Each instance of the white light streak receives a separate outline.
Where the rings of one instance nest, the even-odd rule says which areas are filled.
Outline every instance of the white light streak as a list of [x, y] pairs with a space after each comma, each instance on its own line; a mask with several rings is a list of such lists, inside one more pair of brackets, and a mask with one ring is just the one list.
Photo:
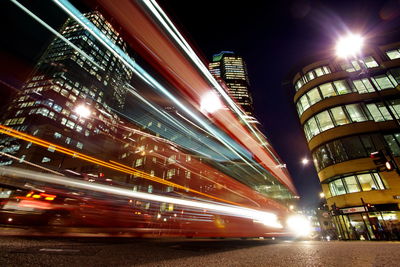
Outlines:
[[221, 214], [245, 218], [251, 219], [262, 222], [264, 225], [275, 228], [281, 228], [283, 227], [274, 213], [257, 210], [214, 202], [204, 202], [170, 197], [135, 191], [111, 186], [87, 182], [55, 175], [47, 174], [11, 167], [0, 167], [0, 175], [9, 177], [26, 179], [54, 184], [88, 190], [106, 193], [121, 196], [165, 203], [170, 203], [189, 207], [193, 207], [221, 213]]

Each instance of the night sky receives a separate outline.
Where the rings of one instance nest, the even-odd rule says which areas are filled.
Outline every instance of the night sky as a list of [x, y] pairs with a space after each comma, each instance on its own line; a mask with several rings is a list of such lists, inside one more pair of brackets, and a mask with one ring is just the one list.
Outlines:
[[[301, 197], [301, 204], [309, 207], [318, 203], [320, 188], [316, 172], [312, 163], [307, 166], [300, 164], [303, 157], [311, 158], [292, 100], [292, 94], [285, 84], [291, 81], [293, 73], [309, 63], [310, 58], [321, 53], [332, 53], [335, 41], [346, 29], [362, 33], [369, 37], [375, 37], [382, 33], [399, 27], [400, 1], [391, 0], [387, 1], [308, 1], [304, 0], [296, 1], [285, 0], [277, 1], [240, 1], [204, 0], [200, 1], [158, 0], [159, 4], [163, 7], [187, 39], [204, 59], [210, 60], [213, 54], [226, 50], [233, 51], [242, 56], [247, 63], [256, 116], [262, 124], [265, 133], [282, 159], [286, 163]], [[43, 49], [51, 38], [43, 28], [37, 25], [8, 1], [1, 1], [0, 6], [4, 13], [0, 19], [3, 36], [8, 36], [0, 42], [0, 60], [8, 64], [1, 64], [0, 72], [2, 80], [18, 87], [37, 60]], [[44, 2], [40, 1], [42, 8], [34, 6], [32, 1], [20, 1], [25, 4], [31, 5], [37, 14], [46, 18], [59, 27], [65, 19], [61, 12], [47, 12], [48, 8], [43, 8]], [[14, 65], [20, 70], [17, 76], [8, 75], [9, 69]], [[29, 46], [25, 45], [29, 39]]]
[[204, 58], [210, 60], [213, 54], [224, 50], [233, 51], [242, 56], [247, 63], [256, 116], [262, 124], [265, 133], [282, 159], [286, 163], [301, 197], [301, 204], [306, 207], [318, 204], [321, 190], [316, 172], [312, 163], [307, 166], [301, 165], [301, 159], [305, 157], [311, 159], [292, 99], [292, 95], [284, 84], [291, 81], [293, 72], [312, 62], [308, 60], [321, 54], [334, 53], [334, 46], [338, 36], [348, 30], [361, 33], [371, 38], [377, 37], [381, 32], [388, 31], [399, 27], [400, 1], [294, 1], [234, 1], [208, 0], [198, 1], [158, 0], [159, 4], [163, 7], [178, 27]]

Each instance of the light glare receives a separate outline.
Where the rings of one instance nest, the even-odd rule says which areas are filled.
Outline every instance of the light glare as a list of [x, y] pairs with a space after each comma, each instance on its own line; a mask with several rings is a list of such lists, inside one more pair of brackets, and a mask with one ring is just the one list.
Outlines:
[[364, 41], [363, 37], [358, 34], [350, 34], [346, 36], [339, 39], [336, 46], [336, 55], [342, 58], [354, 57], [358, 55], [361, 51], [362, 46]]
[[305, 217], [300, 215], [294, 215], [290, 217], [289, 217], [287, 221], [287, 225], [292, 232], [296, 235], [298, 236], [305, 237], [309, 235], [311, 233], [312, 229], [310, 221]]
[[201, 104], [201, 110], [203, 110], [209, 113], [213, 113], [218, 110], [222, 108], [222, 104], [220, 100], [218, 95], [214, 92], [208, 92], [202, 97]]
[[87, 106], [83, 105], [79, 105], [74, 109], [75, 113], [81, 117], [82, 117], [86, 118], [90, 116], [91, 112], [89, 108]]

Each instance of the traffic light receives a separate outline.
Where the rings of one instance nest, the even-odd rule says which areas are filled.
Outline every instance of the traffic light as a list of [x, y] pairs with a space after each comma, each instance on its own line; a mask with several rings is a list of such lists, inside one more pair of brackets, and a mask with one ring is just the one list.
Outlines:
[[387, 155], [384, 150], [378, 150], [380, 151], [373, 152], [370, 154], [370, 158], [374, 160], [373, 161], [378, 167], [379, 171], [392, 171], [396, 169], [397, 170], [398, 168], [396, 164], [390, 154]]
[[386, 162], [385, 163], [385, 167], [387, 171], [391, 171], [394, 170], [395, 166], [393, 162], [392, 161], [388, 161]]
[[383, 151], [381, 150], [378, 151], [370, 153], [370, 158], [374, 160], [372, 161], [376, 164], [375, 165], [381, 166], [379, 165], [385, 165], [387, 161], [386, 157]]

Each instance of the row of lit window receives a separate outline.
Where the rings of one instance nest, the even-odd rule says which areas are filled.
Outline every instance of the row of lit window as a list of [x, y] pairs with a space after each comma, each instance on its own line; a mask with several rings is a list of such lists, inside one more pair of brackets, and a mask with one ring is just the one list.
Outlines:
[[342, 177], [329, 182], [329, 186], [330, 190], [332, 196], [342, 195], [345, 194], [365, 191], [378, 190], [382, 190], [386, 189], [382, 180], [378, 173], [372, 172], [373, 173], [368, 173], [352, 175]]
[[[360, 70], [363, 68], [371, 68], [378, 67], [379, 65], [372, 56], [368, 56], [363, 58], [355, 60], [345, 61], [340, 64], [340, 68], [345, 71], [350, 72], [352, 72]], [[295, 84], [295, 90], [298, 91], [303, 85], [316, 78], [327, 74], [331, 73], [331, 71], [328, 66], [324, 66], [319, 68], [312, 70], [308, 72], [298, 80]]]
[[[70, 145], [74, 143], [75, 141], [76, 143], [76, 147], [80, 149], [83, 149], [83, 143], [80, 143], [82, 142], [72, 140], [70, 137], [66, 137], [65, 139], [65, 143]], [[53, 137], [56, 139], [62, 139], [63, 137], [61, 133], [55, 132], [54, 131]]]
[[352, 136], [339, 139], [329, 142], [316, 148], [312, 153], [314, 164], [318, 172], [323, 169], [329, 166], [350, 160], [362, 158], [369, 158], [370, 153], [377, 151], [386, 147], [389, 147], [391, 153], [396, 156], [400, 156], [400, 136], [399, 132], [394, 134], [388, 134], [384, 135], [376, 134], [369, 134], [357, 136]]
[[311, 70], [308, 72], [303, 76], [295, 83], [295, 88], [297, 92], [303, 85], [316, 78], [330, 73], [332, 72], [328, 66], [323, 66], [315, 69]]
[[354, 80], [350, 80], [351, 88], [346, 80], [340, 80], [323, 84], [319, 86], [312, 89], [302, 96], [299, 99], [296, 104], [298, 114], [301, 116], [303, 112], [313, 105], [327, 98], [340, 95], [356, 92], [360, 94], [366, 93], [375, 92], [374, 85], [377, 91], [394, 88], [399, 84], [389, 71], [387, 74], [380, 75], [369, 78], [371, 79], [366, 78]]
[[304, 131], [308, 141], [313, 137], [320, 133], [332, 128], [352, 123], [368, 121], [372, 120], [376, 122], [398, 119], [400, 118], [400, 99], [389, 100], [388, 105], [395, 118], [393, 118], [386, 106], [382, 102], [365, 104], [364, 103], [350, 104], [343, 106], [339, 106], [320, 112], [306, 121], [304, 125]]
[[363, 68], [374, 68], [379, 66], [379, 65], [372, 56], [368, 56], [360, 59], [355, 59], [348, 61], [342, 62], [340, 65], [341, 69], [348, 72], [353, 72], [361, 70]]
[[27, 117], [21, 117], [19, 118], [7, 119], [3, 124], [7, 126], [10, 125], [18, 125], [24, 123], [24, 122], [26, 118]]

